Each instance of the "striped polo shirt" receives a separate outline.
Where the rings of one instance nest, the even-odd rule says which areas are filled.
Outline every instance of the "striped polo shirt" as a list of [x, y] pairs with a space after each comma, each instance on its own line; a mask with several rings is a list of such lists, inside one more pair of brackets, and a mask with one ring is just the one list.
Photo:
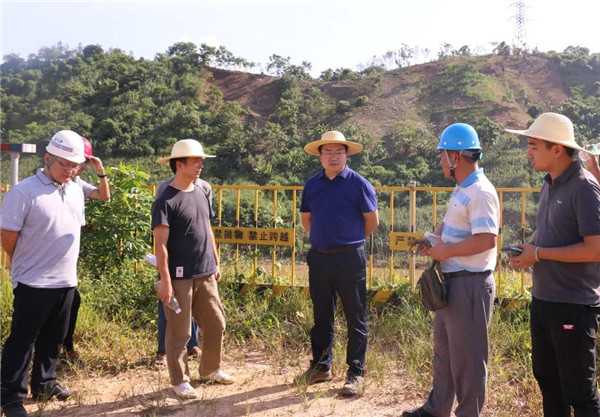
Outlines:
[[[499, 231], [499, 200], [494, 187], [484, 174], [481, 168], [472, 173], [460, 184], [456, 186], [449, 201], [447, 211], [444, 217], [444, 226], [441, 238], [444, 243], [449, 244], [460, 242], [475, 234], [486, 233], [498, 235]], [[494, 270], [496, 263], [496, 249], [495, 247], [474, 255], [453, 257], [447, 259], [441, 263], [443, 272], [454, 272], [463, 270], [475, 272]]]

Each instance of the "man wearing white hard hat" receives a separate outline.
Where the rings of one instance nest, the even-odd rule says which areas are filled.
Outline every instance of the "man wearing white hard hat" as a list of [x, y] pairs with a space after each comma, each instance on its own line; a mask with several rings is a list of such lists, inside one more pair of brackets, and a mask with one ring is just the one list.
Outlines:
[[351, 396], [364, 392], [365, 357], [367, 345], [366, 260], [364, 241], [375, 229], [379, 223], [375, 189], [367, 180], [347, 166], [347, 156], [361, 152], [362, 145], [349, 141], [338, 131], [324, 132], [321, 138], [306, 145], [304, 149], [308, 153], [319, 157], [323, 169], [307, 181], [303, 189], [300, 209], [303, 227], [310, 232], [311, 248], [307, 254], [307, 263], [309, 267], [309, 286], [314, 315], [314, 325], [311, 331], [312, 360], [309, 369], [296, 379], [297, 383], [310, 384], [332, 380], [331, 369], [335, 310], [337, 297], [341, 299], [348, 328], [348, 340], [346, 354], [348, 369], [342, 395]]
[[200, 379], [223, 384], [231, 384], [235, 380], [221, 369], [222, 345], [225, 328], [225, 315], [219, 296], [217, 285], [221, 278], [215, 241], [210, 224], [211, 204], [207, 196], [195, 183], [202, 170], [204, 159], [215, 157], [205, 154], [200, 143], [192, 139], [183, 139], [174, 144], [170, 156], [158, 159], [158, 163], [169, 163], [175, 178], [156, 199], [152, 208], [152, 221], [160, 281], [157, 296], [167, 307], [172, 297], [176, 297], [181, 309], [180, 314], [165, 306], [167, 322], [165, 341], [167, 365], [175, 394], [182, 399], [197, 398], [198, 393], [190, 384], [186, 345], [191, 335], [190, 321], [192, 316], [202, 329], [202, 352], [199, 369]]
[[82, 137], [73, 131], [64, 130], [55, 134], [46, 148], [44, 159], [44, 168], [10, 189], [3, 200], [0, 224], [2, 246], [11, 260], [11, 270], [14, 298], [14, 309], [10, 334], [3, 348], [1, 370], [1, 402], [4, 414], [10, 417], [27, 416], [23, 403], [27, 393], [27, 384], [30, 361], [34, 355], [30, 383], [33, 399], [44, 400], [54, 397], [64, 401], [71, 396], [70, 391], [57, 383], [56, 368], [61, 347], [66, 334], [71, 306], [77, 282], [77, 263], [80, 241], [80, 230], [84, 223], [84, 197], [81, 187], [70, 180], [84, 159]]
[[600, 402], [596, 379], [596, 335], [600, 318], [600, 187], [590, 172], [583, 168], [573, 157], [575, 150], [586, 152], [575, 142], [573, 124], [567, 117], [554, 113], [544, 113], [539, 116], [527, 130], [507, 130], [527, 137], [528, 145], [527, 155], [536, 171], [546, 172], [542, 186], [537, 214], [535, 231], [526, 244], [522, 244], [523, 254], [509, 259], [510, 266], [522, 269], [533, 266], [533, 279], [531, 313], [532, 362], [534, 375], [542, 391], [544, 416], [569, 417], [573, 408], [575, 416], [600, 416]]

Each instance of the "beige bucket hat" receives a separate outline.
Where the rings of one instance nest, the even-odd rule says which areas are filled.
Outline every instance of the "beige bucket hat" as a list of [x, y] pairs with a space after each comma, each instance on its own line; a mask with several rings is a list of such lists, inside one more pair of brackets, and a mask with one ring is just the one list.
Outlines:
[[208, 155], [204, 153], [202, 145], [197, 141], [193, 139], [184, 139], [176, 142], [173, 146], [170, 156], [157, 159], [157, 163], [168, 163], [172, 159], [176, 158], [193, 157], [212, 158], [216, 155]]
[[319, 152], [318, 147], [329, 144], [340, 144], [344, 145], [348, 147], [347, 155], [351, 155], [356, 154], [362, 151], [363, 147], [361, 144], [349, 141], [347, 141], [345, 137], [341, 132], [337, 131], [330, 131], [323, 133], [320, 140], [314, 141], [307, 144], [304, 149], [308, 154], [319, 156]]
[[546, 141], [558, 144], [581, 151], [589, 152], [581, 147], [575, 142], [573, 125], [570, 119], [563, 115], [549, 112], [538, 116], [527, 130], [516, 130], [506, 129], [507, 132], [513, 133]]

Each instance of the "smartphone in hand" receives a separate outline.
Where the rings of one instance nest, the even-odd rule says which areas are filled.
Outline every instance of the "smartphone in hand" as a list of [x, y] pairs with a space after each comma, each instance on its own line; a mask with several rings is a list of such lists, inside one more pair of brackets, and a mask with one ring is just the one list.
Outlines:
[[511, 256], [518, 256], [523, 253], [523, 249], [517, 246], [506, 246], [501, 248], [502, 251], [507, 252]]

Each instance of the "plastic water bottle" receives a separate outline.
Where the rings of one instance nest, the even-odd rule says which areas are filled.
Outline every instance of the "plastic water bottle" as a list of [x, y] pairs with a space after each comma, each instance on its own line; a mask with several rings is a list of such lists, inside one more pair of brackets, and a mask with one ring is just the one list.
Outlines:
[[[171, 309], [177, 314], [181, 313], [181, 309], [176, 298], [173, 296], [171, 296], [168, 306]], [[155, 287], [158, 292], [158, 290], [160, 285], [160, 281], [156, 281], [155, 283]]]
[[435, 246], [438, 242], [439, 238], [440, 237], [428, 231], [426, 231], [424, 235], [427, 239], [431, 245], [431, 246]]
[[[590, 146], [590, 147], [586, 149], [591, 153], [597, 156], [600, 155], [600, 142]], [[579, 154], [579, 159], [584, 162], [588, 161], [590, 158], [589, 154], [587, 152], [579, 151], [578, 156]]]
[[151, 253], [149, 253], [145, 255], [144, 260], [149, 263], [155, 267], [157, 267], [157, 259], [155, 255]]

